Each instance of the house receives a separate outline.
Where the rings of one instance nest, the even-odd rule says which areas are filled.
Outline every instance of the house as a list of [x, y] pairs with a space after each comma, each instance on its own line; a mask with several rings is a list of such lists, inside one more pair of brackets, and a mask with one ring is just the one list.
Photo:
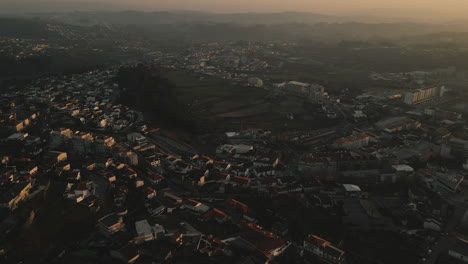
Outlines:
[[10, 124], [10, 127], [13, 131], [18, 132], [22, 131], [24, 128], [24, 123], [20, 121], [15, 121]]
[[115, 213], [112, 213], [105, 216], [98, 220], [98, 222], [99, 230], [104, 234], [108, 236], [112, 235], [121, 230], [124, 229], [125, 225], [124, 225], [122, 216], [119, 215]]
[[24, 140], [30, 135], [27, 133], [22, 133], [19, 132], [15, 133], [9, 136], [6, 140], [12, 142], [19, 142]]
[[141, 187], [145, 185], [144, 180], [141, 178], [137, 177], [135, 181], [135, 185], [137, 189], [138, 188]]
[[345, 252], [332, 245], [331, 243], [324, 239], [314, 235], [309, 235], [304, 241], [303, 247], [307, 251], [327, 261], [328, 262], [338, 264], [345, 263]]
[[213, 208], [212, 210], [204, 214], [201, 218], [205, 221], [209, 221], [214, 220], [219, 223], [221, 224], [226, 222], [230, 220], [231, 218], [229, 215], [222, 211], [216, 208]]
[[33, 186], [33, 182], [21, 182], [16, 184], [15, 184], [0, 196], [0, 206], [4, 208], [9, 208], [7, 209], [13, 210], [17, 208], [19, 203], [23, 200], [29, 195], [30, 191]]
[[230, 180], [230, 183], [236, 186], [247, 187], [249, 186], [252, 180], [252, 179], [244, 177], [238, 176], [233, 176], [235, 177], [230, 177], [229, 182]]
[[124, 263], [134, 263], [140, 256], [140, 254], [138, 248], [132, 244], [127, 244], [127, 245], [117, 250], [112, 250], [110, 253], [112, 257], [118, 259]]
[[155, 198], [157, 194], [155, 190], [154, 189], [150, 187], [146, 187], [145, 191], [145, 195], [147, 199], [151, 199]]
[[101, 169], [105, 169], [109, 167], [113, 164], [113, 159], [111, 158], [101, 158], [97, 160], [96, 163], [97, 168]]
[[98, 172], [99, 176], [100, 176], [108, 180], [108, 182], [112, 184], [116, 182], [117, 178], [115, 174], [110, 171], [104, 170]]
[[288, 245], [287, 241], [274, 233], [265, 230], [260, 226], [256, 224], [245, 222], [241, 224], [241, 238], [248, 242], [252, 247], [267, 257], [279, 256]]
[[244, 214], [248, 212], [248, 206], [234, 199], [229, 199], [227, 202], [229, 206], [230, 206], [236, 209], [236, 210], [240, 210]]
[[67, 160], [68, 157], [66, 152], [54, 151], [49, 151], [46, 155], [49, 159], [56, 160], [54, 161], [61, 162]]
[[195, 200], [189, 199], [187, 199], [181, 209], [187, 209], [191, 211], [196, 214], [201, 214], [205, 213], [209, 211], [210, 207]]
[[197, 245], [197, 250], [202, 253], [208, 254], [208, 256], [213, 256], [217, 254], [225, 254], [229, 256], [231, 255], [231, 251], [227, 249], [227, 244], [224, 242], [217, 239], [212, 236], [201, 236]]
[[145, 178], [152, 184], [156, 186], [161, 184], [165, 179], [165, 177], [159, 174], [154, 172], [148, 171], [146, 176]]
[[27, 166], [20, 170], [20, 174], [25, 175], [35, 175], [38, 171], [38, 166], [36, 164], [32, 163], [31, 163], [27, 165]]
[[136, 178], [138, 176], [137, 172], [133, 169], [129, 167], [127, 167], [124, 172], [124, 176], [130, 179]]
[[123, 207], [126, 201], [128, 192], [128, 188], [126, 185], [120, 184], [120, 185], [115, 187], [112, 191], [113, 198], [114, 204], [118, 207]]
[[168, 192], [165, 192], [161, 200], [160, 198], [159, 200], [166, 208], [168, 213], [172, 213], [173, 210], [182, 206], [183, 204], [183, 199], [179, 197]]
[[64, 196], [66, 199], [73, 200], [79, 203], [80, 202], [85, 198], [91, 195], [94, 191], [93, 190], [94, 188], [92, 180], [88, 182], [74, 183], [68, 183], [64, 193]]
[[346, 196], [351, 197], [359, 197], [361, 194], [361, 190], [359, 186], [351, 184], [344, 184], [342, 185]]
[[138, 156], [135, 152], [129, 151], [123, 151], [125, 152], [120, 152], [117, 154], [118, 158], [120, 158], [121, 161], [127, 164], [136, 166], [137, 164], [138, 166]]
[[127, 135], [127, 140], [132, 143], [136, 143], [144, 139], [145, 138], [142, 134], [134, 132], [135, 133], [131, 133]]
[[95, 169], [96, 167], [96, 162], [93, 160], [91, 160], [87, 162], [83, 165], [83, 169], [84, 168], [89, 171], [91, 171]]
[[135, 228], [137, 235], [133, 240], [137, 243], [142, 243], [144, 242], [153, 240], [164, 235], [165, 230], [162, 226], [157, 224], [153, 226], [150, 225], [147, 220], [143, 220], [135, 222]]
[[94, 195], [89, 195], [89, 196], [85, 198], [78, 203], [81, 205], [83, 205], [89, 208], [90, 208], [98, 204], [100, 201], [98, 197]]
[[148, 212], [151, 216], [154, 216], [159, 215], [164, 213], [166, 209], [167, 208], [156, 199], [147, 199], [144, 204]]

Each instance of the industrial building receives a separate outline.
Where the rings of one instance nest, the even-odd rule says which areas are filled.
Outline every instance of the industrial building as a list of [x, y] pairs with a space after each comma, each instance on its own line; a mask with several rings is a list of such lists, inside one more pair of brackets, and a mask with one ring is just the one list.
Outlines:
[[316, 84], [309, 84], [295, 81], [291, 81], [286, 83], [282, 89], [283, 93], [301, 97], [306, 98], [311, 101], [316, 102], [321, 102], [326, 95], [324, 87], [320, 85]]

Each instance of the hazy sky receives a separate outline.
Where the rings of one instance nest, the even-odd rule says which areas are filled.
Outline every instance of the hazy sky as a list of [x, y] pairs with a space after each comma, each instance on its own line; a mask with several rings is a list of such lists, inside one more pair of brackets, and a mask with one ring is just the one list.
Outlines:
[[442, 11], [446, 13], [463, 13], [468, 14], [468, 0], [100, 0], [112, 3], [120, 3], [144, 5], [154, 7], [178, 9], [192, 9], [223, 12], [244, 12], [249, 11], [253, 12], [270, 11], [308, 11], [327, 12], [351, 10], [357, 10], [379, 8], [418, 9], [432, 9], [435, 11]]
[[[122, 5], [131, 9], [144, 9], [149, 11], [160, 10], [172, 10], [177, 9], [222, 12], [266, 12], [299, 11], [334, 14], [355, 13], [377, 9], [387, 8], [395, 10], [387, 12], [394, 16], [404, 16], [413, 15], [442, 17], [443, 16], [450, 18], [450, 15], [456, 15], [464, 17], [468, 14], [468, 0], [0, 0], [0, 8], [7, 3], [12, 3], [16, 5], [27, 2], [34, 3], [29, 8], [37, 7], [41, 2], [70, 3], [80, 3], [79, 7], [85, 3], [94, 2], [105, 3], [111, 5]], [[385, 16], [385, 11], [381, 13]]]

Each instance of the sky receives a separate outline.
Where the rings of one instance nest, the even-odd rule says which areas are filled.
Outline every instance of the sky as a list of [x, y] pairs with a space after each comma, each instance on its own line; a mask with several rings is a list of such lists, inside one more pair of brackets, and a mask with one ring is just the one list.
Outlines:
[[[261, 12], [284, 11], [315, 11], [319, 12], [354, 11], [365, 9], [385, 8], [400, 9], [431, 9], [435, 11], [441, 11], [445, 13], [459, 13], [463, 12], [468, 13], [468, 0], [368, 0], [99, 0], [103, 2], [137, 5], [166, 9], [193, 9], [206, 11], [227, 12]], [[64, 1], [87, 1], [85, 0], [61, 0]]]
[[[41, 2], [56, 3], [75, 3], [74, 7], [79, 6], [84, 6], [88, 3], [91, 9], [91, 2], [99, 2], [102, 10], [102, 4], [124, 7], [128, 9], [155, 11], [156, 10], [191, 10], [228, 13], [245, 12], [272, 12], [295, 11], [320, 13], [331, 14], [358, 14], [361, 12], [371, 12], [380, 10], [383, 16], [387, 12], [394, 16], [407, 16], [411, 14], [422, 16], [436, 16], [449, 18], [452, 16], [466, 17], [468, 13], [468, 0], [0, 0], [0, 9], [3, 4], [9, 4], [20, 5], [23, 3], [34, 3], [33, 6], [39, 6]], [[384, 12], [380, 9], [391, 9]], [[30, 4], [29, 8], [33, 8]]]

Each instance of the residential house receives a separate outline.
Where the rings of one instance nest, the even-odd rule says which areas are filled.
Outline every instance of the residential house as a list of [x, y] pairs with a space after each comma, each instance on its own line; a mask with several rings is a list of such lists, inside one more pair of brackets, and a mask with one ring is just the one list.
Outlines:
[[309, 235], [304, 241], [303, 245], [305, 250], [327, 261], [332, 263], [339, 264], [345, 263], [345, 252], [332, 245], [330, 242], [317, 236], [313, 235]]
[[112, 213], [105, 216], [98, 220], [99, 230], [104, 234], [109, 236], [123, 229], [124, 229], [125, 225], [123, 221], [123, 217], [115, 213]]

